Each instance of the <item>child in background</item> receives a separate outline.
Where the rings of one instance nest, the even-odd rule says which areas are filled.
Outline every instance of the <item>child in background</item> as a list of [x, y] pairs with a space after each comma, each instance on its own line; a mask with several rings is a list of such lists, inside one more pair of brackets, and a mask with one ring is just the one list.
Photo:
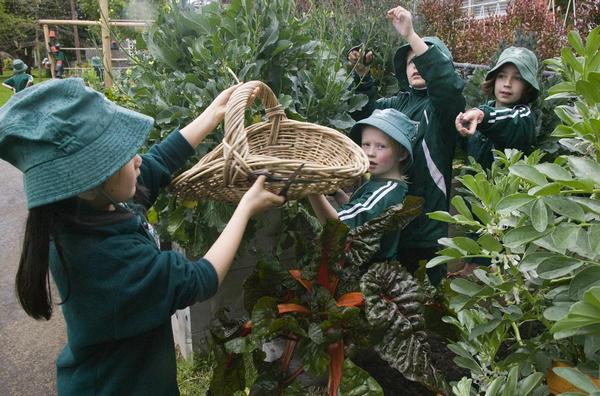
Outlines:
[[528, 105], [536, 99], [539, 94], [539, 85], [536, 77], [538, 68], [538, 61], [534, 53], [526, 48], [518, 47], [509, 47], [502, 52], [496, 64], [487, 74], [482, 87], [483, 92], [494, 99], [476, 108], [470, 109], [458, 115], [455, 121], [456, 130], [463, 136], [468, 138], [466, 142], [466, 154], [471, 156], [485, 168], [490, 168], [493, 161], [493, 149], [502, 150], [510, 148], [529, 152], [535, 140], [535, 117]]
[[[462, 94], [464, 83], [455, 71], [451, 53], [441, 40], [436, 37], [421, 38], [413, 29], [411, 13], [400, 5], [388, 11], [387, 17], [401, 36], [406, 40], [407, 44], [399, 48], [394, 57], [394, 67], [401, 91], [395, 96], [375, 100], [374, 80], [369, 74], [369, 67], [362, 62], [369, 63], [373, 56], [369, 51], [361, 61], [359, 51], [350, 51], [349, 62], [357, 64], [355, 80], [357, 92], [369, 95], [369, 103], [359, 112], [352, 116], [356, 118], [365, 118], [375, 109], [393, 108], [400, 111], [419, 124], [417, 137], [413, 145], [414, 164], [407, 176], [410, 181], [408, 194], [423, 197], [425, 201], [422, 214], [414, 220], [403, 230], [399, 248], [398, 259], [413, 274], [421, 263], [432, 259], [440, 248], [437, 240], [448, 236], [448, 224], [428, 218], [426, 214], [435, 211], [447, 211], [449, 207], [449, 196], [452, 174], [452, 162], [456, 141], [454, 122], [457, 114], [465, 109], [465, 100]], [[433, 285], [438, 285], [446, 275], [446, 269], [444, 265], [426, 270]]]
[[33, 77], [26, 73], [28, 67], [23, 61], [19, 59], [15, 59], [12, 64], [14, 75], [2, 83], [4, 87], [11, 90], [15, 93], [17, 93], [23, 90], [33, 84]]
[[[370, 117], [359, 121], [354, 125], [350, 133], [350, 137], [361, 146], [369, 160], [370, 180], [358, 188], [352, 195], [349, 202], [343, 205], [336, 211], [323, 195], [314, 194], [309, 196], [309, 200], [319, 220], [323, 223], [330, 218], [336, 218], [343, 222], [351, 228], [355, 228], [376, 217], [391, 206], [402, 203], [405, 198], [408, 187], [405, 176], [413, 162], [412, 151], [412, 141], [416, 138], [417, 130], [417, 125], [401, 112], [393, 109], [375, 110]], [[400, 239], [400, 230], [384, 234], [381, 240], [380, 249], [373, 261], [395, 260]]]
[[155, 201], [160, 188], [168, 184], [172, 175], [194, 153], [194, 149], [223, 119], [226, 103], [237, 86], [224, 90], [201, 115], [181, 130], [175, 130], [161, 143], [154, 146], [143, 157], [137, 154], [152, 128], [152, 118], [118, 106], [85, 85], [82, 79], [51, 80], [27, 90], [8, 101], [0, 110], [0, 157], [23, 171], [29, 211], [16, 283], [18, 299], [26, 312], [36, 319], [49, 319], [52, 313], [49, 273], [50, 269], [62, 299], [61, 306], [67, 327], [68, 341], [57, 361], [57, 386], [59, 395], [174, 395], [179, 393], [176, 381], [176, 359], [170, 318], [175, 311], [213, 296], [228, 271], [249, 220], [252, 216], [274, 205], [282, 204], [284, 199], [263, 189], [264, 177], [260, 177], [242, 199], [224, 230], [202, 259], [192, 261], [174, 251], [161, 251], [152, 229], [145, 218], [145, 210]]
[[[489, 169], [494, 161], [493, 150], [516, 149], [528, 153], [535, 141], [535, 117], [528, 104], [536, 100], [539, 94], [539, 85], [536, 77], [538, 68], [538, 62], [534, 52], [522, 47], [509, 47], [502, 52], [496, 64], [487, 74], [481, 90], [486, 94], [495, 98], [485, 104], [462, 113], [457, 116], [455, 122], [456, 130], [467, 139], [464, 145], [467, 155], [474, 158], [484, 168]], [[478, 265], [490, 266], [490, 260], [476, 258], [464, 264], [462, 270], [452, 275], [469, 276]]]

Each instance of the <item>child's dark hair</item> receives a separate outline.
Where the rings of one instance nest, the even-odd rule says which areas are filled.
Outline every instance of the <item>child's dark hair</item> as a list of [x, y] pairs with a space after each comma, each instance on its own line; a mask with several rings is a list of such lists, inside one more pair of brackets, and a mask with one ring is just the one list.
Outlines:
[[[96, 212], [84, 215], [81, 210], [83, 200], [77, 197], [67, 199], [33, 208], [29, 212], [26, 225], [21, 256], [15, 282], [17, 297], [21, 305], [28, 315], [36, 319], [50, 319], [53, 309], [49, 271], [49, 264], [50, 242], [54, 243], [62, 267], [68, 281], [68, 267], [60, 237], [61, 232], [72, 227], [91, 227], [119, 222], [132, 216], [131, 212], [118, 211], [110, 212]], [[147, 206], [147, 190], [138, 184], [134, 202]], [[61, 304], [67, 301], [70, 293], [70, 284], [67, 293]]]
[[[519, 100], [516, 104], [519, 105], [525, 105], [534, 102], [537, 96], [537, 92], [535, 88], [527, 81], [523, 80], [525, 84], [525, 88]], [[481, 85], [481, 89], [484, 94], [489, 97], [494, 97], [495, 81], [498, 74], [502, 69], [502, 67], [492, 73]]]

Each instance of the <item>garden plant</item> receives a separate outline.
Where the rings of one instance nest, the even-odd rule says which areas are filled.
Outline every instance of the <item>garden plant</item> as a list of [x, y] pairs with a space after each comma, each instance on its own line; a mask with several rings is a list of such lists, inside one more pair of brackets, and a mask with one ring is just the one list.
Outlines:
[[[439, 240], [445, 248], [426, 265], [430, 267], [459, 258], [486, 257], [493, 265], [476, 269], [471, 279], [456, 279], [449, 282], [450, 306], [457, 315], [444, 318], [461, 330], [461, 339], [449, 346], [457, 355], [455, 362], [471, 371], [471, 378], [465, 378], [453, 388], [454, 393], [461, 396], [479, 392], [489, 395], [507, 394], [516, 395], [543, 394], [554, 387], [544, 380], [546, 373], [559, 375], [590, 394], [599, 389], [584, 373], [598, 376], [600, 323], [600, 249], [600, 203], [598, 199], [600, 167], [598, 160], [600, 136], [600, 28], [592, 30], [585, 41], [575, 31], [568, 35], [569, 46], [561, 51], [561, 57], [546, 61], [548, 67], [560, 75], [562, 81], [550, 89], [547, 100], [566, 99], [568, 104], [559, 105], [554, 110], [561, 121], [552, 134], [563, 147], [563, 154], [551, 156], [539, 150], [528, 156], [514, 150], [497, 153], [497, 160], [488, 172], [473, 162], [461, 178], [461, 194], [451, 199], [456, 215], [443, 212], [430, 213], [430, 217], [458, 225], [478, 235], [476, 239], [460, 236]], [[569, 368], [552, 368], [553, 362], [563, 360], [577, 365], [577, 369]]]

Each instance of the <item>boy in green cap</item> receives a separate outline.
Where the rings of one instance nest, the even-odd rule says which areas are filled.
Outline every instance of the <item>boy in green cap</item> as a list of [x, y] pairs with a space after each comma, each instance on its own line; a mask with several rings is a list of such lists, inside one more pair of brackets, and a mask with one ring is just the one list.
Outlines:
[[[337, 218], [351, 228], [357, 227], [378, 216], [389, 207], [403, 202], [408, 188], [405, 175], [413, 163], [412, 141], [417, 137], [417, 125], [402, 113], [394, 109], [374, 110], [370, 117], [359, 121], [354, 125], [350, 133], [350, 137], [361, 146], [369, 160], [370, 180], [362, 185], [353, 193], [349, 202], [343, 205], [336, 211], [325, 197], [317, 194], [309, 196], [309, 200], [319, 220], [323, 223], [329, 218]], [[400, 240], [400, 230], [384, 234], [381, 240], [379, 252], [374, 257], [373, 261], [395, 260]]]
[[33, 77], [26, 73], [28, 67], [23, 61], [19, 59], [15, 59], [12, 64], [14, 75], [2, 83], [4, 87], [11, 90], [15, 93], [19, 92], [33, 84]]
[[529, 152], [535, 140], [535, 117], [528, 105], [539, 96], [539, 85], [537, 79], [538, 61], [534, 53], [528, 49], [521, 47], [509, 47], [502, 52], [496, 64], [487, 74], [481, 90], [487, 95], [494, 98], [485, 104], [467, 111], [458, 115], [455, 121], [456, 130], [463, 136], [468, 138], [466, 142], [466, 153], [471, 156], [485, 168], [490, 168], [493, 161], [493, 149], [502, 150], [511, 148]]
[[[454, 69], [451, 53], [443, 43], [436, 37], [421, 38], [413, 29], [411, 12], [399, 6], [388, 11], [387, 16], [398, 32], [408, 43], [397, 50], [394, 59], [394, 64], [401, 91], [395, 96], [374, 100], [374, 82], [369, 73], [369, 68], [363, 64], [357, 51], [351, 51], [349, 58], [350, 62], [358, 62], [356, 69], [357, 91], [371, 96], [369, 102], [356, 116], [363, 118], [376, 109], [394, 108], [406, 114], [410, 119], [419, 123], [417, 137], [413, 145], [414, 165], [408, 174], [409, 182], [408, 194], [425, 197], [425, 202], [422, 214], [404, 229], [400, 241], [398, 260], [412, 272], [416, 271], [420, 262], [433, 258], [439, 248], [437, 240], [448, 235], [448, 224], [427, 218], [427, 213], [440, 210], [447, 211], [449, 207], [449, 196], [452, 172], [452, 162], [456, 141], [454, 122], [457, 114], [464, 110], [465, 102], [462, 92], [464, 83]], [[438, 284], [445, 275], [445, 267], [441, 266], [427, 270], [429, 277], [433, 284]], [[368, 63], [373, 54], [367, 53], [364, 60]]]
[[[493, 150], [515, 149], [528, 153], [535, 141], [535, 117], [528, 105], [539, 96], [539, 85], [536, 77], [538, 68], [538, 60], [534, 53], [528, 49], [521, 47], [509, 47], [502, 52], [496, 64], [487, 74], [481, 90], [487, 95], [494, 98], [485, 104], [461, 113], [456, 117], [455, 126], [460, 135], [468, 139], [463, 143], [468, 156], [472, 157], [485, 168], [489, 169], [494, 161]], [[468, 276], [479, 265], [490, 265], [490, 260], [476, 258], [465, 264], [461, 271], [454, 275]]]

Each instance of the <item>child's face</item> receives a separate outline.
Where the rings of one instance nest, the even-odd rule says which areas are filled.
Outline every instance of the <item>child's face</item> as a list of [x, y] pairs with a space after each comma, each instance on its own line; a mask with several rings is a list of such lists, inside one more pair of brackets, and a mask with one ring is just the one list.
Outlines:
[[399, 162], [405, 158], [407, 154], [397, 143], [377, 128], [367, 126], [362, 131], [361, 145], [369, 160], [369, 171], [374, 177], [391, 178], [398, 178], [401, 176]]
[[511, 107], [518, 103], [521, 99], [526, 87], [526, 83], [513, 63], [508, 63], [501, 68], [497, 73], [494, 85], [494, 94], [496, 101], [496, 106], [501, 107]]
[[136, 155], [117, 172], [108, 179], [103, 185], [105, 192], [109, 194], [111, 198], [118, 202], [123, 202], [128, 200], [133, 197], [136, 191], [137, 177], [139, 176], [142, 159], [139, 155]]
[[415, 65], [413, 61], [415, 54], [412, 50], [409, 50], [407, 57], [407, 61], [406, 72], [408, 81], [410, 85], [414, 88], [418, 88], [418, 89], [426, 87], [426, 81], [422, 78]]

